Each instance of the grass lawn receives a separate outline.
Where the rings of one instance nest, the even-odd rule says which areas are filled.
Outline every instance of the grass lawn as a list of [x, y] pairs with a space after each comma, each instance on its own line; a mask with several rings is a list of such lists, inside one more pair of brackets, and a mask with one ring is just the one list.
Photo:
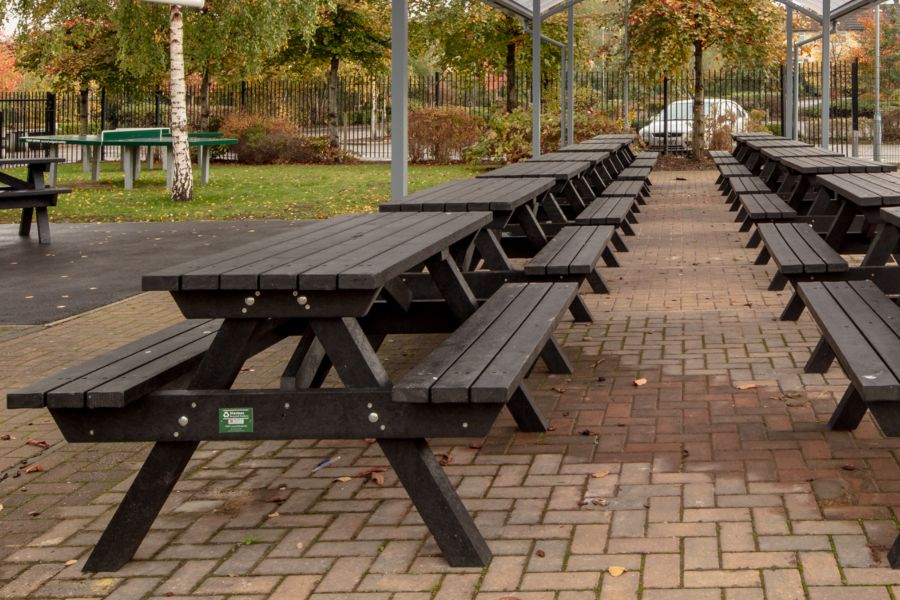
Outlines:
[[[390, 165], [381, 163], [364, 163], [348, 165], [285, 165], [255, 166], [212, 164], [209, 185], [199, 185], [199, 169], [194, 170], [194, 199], [189, 202], [177, 203], [170, 200], [165, 185], [165, 171], [143, 171], [133, 190], [123, 190], [124, 177], [116, 162], [102, 165], [100, 182], [94, 184], [78, 164], [61, 165], [58, 176], [58, 186], [72, 188], [72, 193], [60, 196], [56, 207], [50, 209], [50, 222], [93, 222], [276, 219], [292, 220], [328, 217], [335, 214], [373, 210], [390, 197]], [[414, 166], [410, 167], [410, 191], [424, 189], [446, 181], [473, 177], [477, 173], [467, 166]], [[0, 211], [0, 223], [17, 223], [19, 211]], [[10, 171], [24, 178], [23, 169]]]

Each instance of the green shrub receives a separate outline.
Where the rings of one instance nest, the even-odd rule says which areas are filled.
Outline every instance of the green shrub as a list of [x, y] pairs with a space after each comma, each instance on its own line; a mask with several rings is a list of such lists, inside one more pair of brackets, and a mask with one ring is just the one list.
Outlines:
[[286, 119], [247, 113], [232, 113], [225, 118], [222, 124], [222, 131], [228, 136], [238, 138], [238, 144], [233, 147], [238, 156], [238, 161], [247, 164], [280, 164], [297, 163], [326, 164], [353, 161], [351, 155], [341, 149], [330, 146], [328, 137], [304, 137], [299, 129]]
[[409, 159], [414, 162], [431, 162], [443, 164], [463, 160], [465, 150], [479, 141], [484, 130], [484, 120], [469, 114], [462, 108], [432, 108], [412, 110], [409, 115]]

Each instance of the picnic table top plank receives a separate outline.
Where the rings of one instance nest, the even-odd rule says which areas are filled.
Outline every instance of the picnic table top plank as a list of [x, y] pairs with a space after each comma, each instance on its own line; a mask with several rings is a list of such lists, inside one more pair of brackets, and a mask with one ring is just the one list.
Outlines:
[[56, 163], [63, 163], [66, 159], [62, 157], [29, 157], [25, 158], [0, 158], [0, 167], [19, 166], [44, 165], [48, 165]]
[[598, 142], [594, 141], [588, 141], [566, 146], [559, 149], [559, 152], [569, 153], [574, 152], [609, 152], [614, 153], [622, 150], [630, 144], [625, 142], [605, 141]]
[[430, 212], [374, 213], [344, 216], [306, 224], [297, 230], [208, 257], [145, 276], [144, 289], [173, 291], [212, 290], [307, 289], [316, 290], [356, 289], [376, 290], [389, 280], [410, 269], [442, 248], [447, 247], [491, 222], [492, 214], [488, 212], [447, 213]]
[[867, 207], [900, 204], [900, 175], [881, 173], [862, 174], [829, 174], [816, 176], [816, 182], [819, 186], [829, 189], [857, 205], [863, 207]]
[[593, 166], [587, 161], [553, 162], [527, 161], [512, 164], [478, 175], [477, 178], [509, 178], [532, 177], [554, 177], [559, 184], [579, 177]]
[[416, 211], [422, 210], [455, 212], [478, 211], [510, 211], [538, 199], [555, 187], [557, 181], [552, 177], [525, 177], [517, 179], [497, 178], [471, 179], [446, 183], [408, 195], [401, 200], [383, 204], [378, 208], [383, 212]]
[[557, 162], [585, 161], [590, 162], [594, 166], [610, 159], [612, 155], [610, 151], [597, 151], [573, 152], [565, 152], [559, 151], [541, 155], [541, 157], [530, 159], [532, 161]]
[[766, 158], [780, 161], [780, 159], [790, 157], [845, 157], [842, 153], [811, 146], [791, 146], [787, 147], [773, 146], [759, 148], [759, 152]]
[[845, 157], [808, 156], [804, 157], [781, 157], [778, 162], [783, 166], [799, 174], [823, 174], [859, 172], [864, 173], [886, 172], [896, 170], [895, 166], [877, 162]]
[[885, 222], [890, 224], [896, 227], [900, 228], [900, 207], [889, 207], [887, 208], [882, 208], [880, 212], [882, 218]]

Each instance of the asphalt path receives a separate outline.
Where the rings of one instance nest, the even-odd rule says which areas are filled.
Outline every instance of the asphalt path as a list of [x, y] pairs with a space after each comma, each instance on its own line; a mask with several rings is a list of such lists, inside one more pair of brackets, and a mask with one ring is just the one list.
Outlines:
[[295, 223], [280, 221], [195, 221], [172, 223], [60, 224], [51, 222], [52, 245], [38, 245], [35, 227], [30, 238], [18, 237], [18, 225], [0, 224], [0, 325], [28, 325], [50, 323], [141, 293], [142, 274], [289, 230]]

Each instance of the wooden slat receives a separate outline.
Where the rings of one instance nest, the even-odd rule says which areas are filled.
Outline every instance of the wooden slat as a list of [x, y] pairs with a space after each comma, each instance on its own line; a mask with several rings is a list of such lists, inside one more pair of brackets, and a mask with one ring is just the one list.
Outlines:
[[887, 365], [873, 352], [870, 344], [828, 289], [832, 284], [841, 282], [802, 282], [797, 285], [798, 293], [813, 316], [827, 341], [863, 398], [868, 401], [896, 399], [900, 393], [900, 384]]
[[584, 246], [590, 238], [593, 231], [591, 227], [573, 227], [577, 230], [570, 239], [551, 260], [547, 266], [547, 273], [550, 275], [566, 275], [570, 274], [570, 269], [573, 259], [580, 253]]
[[554, 259], [575, 234], [579, 227], [571, 226], [567, 226], [562, 228], [525, 266], [525, 273], [529, 275], [542, 275], [547, 274], [547, 269]]
[[603, 252], [615, 232], [615, 227], [608, 225], [600, 225], [602, 226], [584, 227], [581, 228], [591, 230], [591, 234], [581, 249], [570, 262], [569, 269], [569, 274], [590, 274], [594, 269]]
[[523, 283], [513, 283], [504, 285], [495, 293], [470, 317], [437, 348], [418, 364], [399, 382], [393, 386], [393, 400], [401, 402], [429, 402], [431, 387], [455, 362], [463, 354], [478, 340], [483, 332], [497, 319], [529, 284]]
[[189, 319], [142, 338], [112, 351], [61, 371], [54, 375], [18, 390], [7, 393], [8, 408], [38, 408], [45, 405], [46, 394], [60, 387], [105, 367], [114, 362], [133, 355], [143, 353], [146, 349], [194, 329], [209, 330], [218, 329], [220, 321], [201, 319]]
[[845, 272], [849, 270], [848, 263], [832, 248], [828, 244], [813, 228], [805, 224], [796, 223], [798, 224], [792, 224], [795, 231], [800, 235], [811, 250], [816, 254], [818, 258], [824, 265], [828, 272]]
[[757, 229], [766, 247], [773, 258], [778, 264], [780, 271], [784, 274], [798, 274], [804, 272], [802, 262], [795, 254], [789, 244], [786, 243], [780, 231], [775, 224], [769, 223], [761, 223], [757, 225]]
[[431, 402], [465, 402], [470, 400], [469, 389], [493, 361], [495, 356], [502, 351], [510, 339], [539, 303], [552, 285], [547, 283], [534, 283], [527, 286], [489, 326], [485, 329], [476, 342], [443, 373], [431, 388]]
[[547, 292], [512, 336], [501, 352], [497, 353], [472, 386], [470, 397], [472, 402], [507, 402], [520, 381], [524, 378], [552, 334], [562, 316], [577, 292], [577, 284], [555, 284]]

